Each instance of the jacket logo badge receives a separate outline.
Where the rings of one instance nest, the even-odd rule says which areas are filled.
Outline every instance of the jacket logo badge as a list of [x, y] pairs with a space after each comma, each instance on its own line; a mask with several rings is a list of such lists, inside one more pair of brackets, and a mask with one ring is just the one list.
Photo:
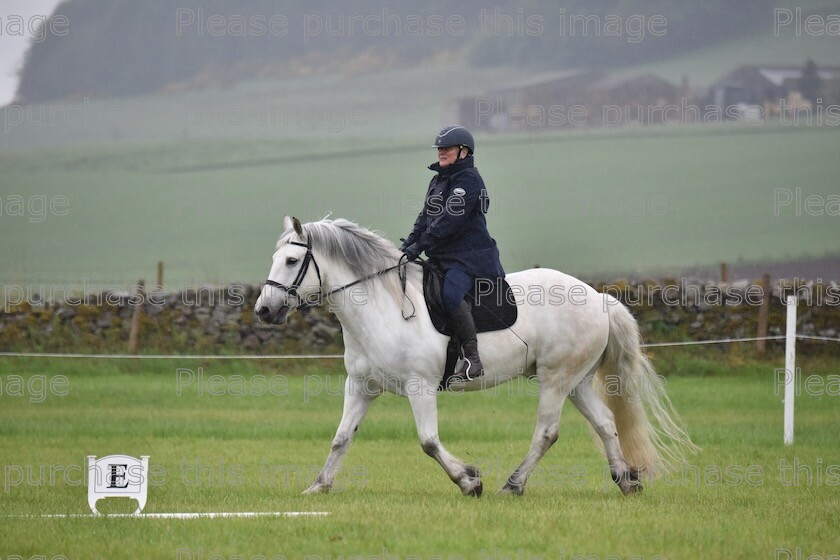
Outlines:
[[452, 191], [454, 195], [458, 196], [462, 196], [466, 194], [466, 190], [460, 187], [457, 187]]

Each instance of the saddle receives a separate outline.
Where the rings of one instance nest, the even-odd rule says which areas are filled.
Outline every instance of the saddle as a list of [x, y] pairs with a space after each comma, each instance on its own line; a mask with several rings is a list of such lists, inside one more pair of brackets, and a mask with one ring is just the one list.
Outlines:
[[[477, 333], [487, 332], [506, 329], [514, 325], [518, 316], [518, 312], [514, 295], [512, 290], [504, 278], [478, 279], [475, 286], [467, 293], [465, 299], [470, 305]], [[427, 261], [422, 263], [424, 296], [431, 320], [437, 331], [450, 338], [444, 372], [438, 390], [441, 391], [447, 388], [458, 359], [462, 358], [461, 343], [453, 333], [448, 314], [443, 303], [442, 294], [444, 278], [444, 272], [433, 264]]]

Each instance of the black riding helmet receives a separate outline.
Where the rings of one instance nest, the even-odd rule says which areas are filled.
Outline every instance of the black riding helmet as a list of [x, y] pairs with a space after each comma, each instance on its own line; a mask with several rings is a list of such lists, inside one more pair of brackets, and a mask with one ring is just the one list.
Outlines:
[[472, 155], [475, 149], [475, 143], [472, 134], [463, 126], [454, 125], [446, 127], [439, 132], [432, 147], [437, 148], [443, 148], [455, 146], [462, 146], [468, 148], [469, 154]]

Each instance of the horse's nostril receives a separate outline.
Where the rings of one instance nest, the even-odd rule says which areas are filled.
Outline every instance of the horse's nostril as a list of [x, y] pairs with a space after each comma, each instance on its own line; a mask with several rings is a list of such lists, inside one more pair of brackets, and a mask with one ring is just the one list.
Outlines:
[[265, 306], [262, 306], [258, 311], [258, 315], [260, 319], [264, 320], [267, 319], [270, 314], [269, 308]]

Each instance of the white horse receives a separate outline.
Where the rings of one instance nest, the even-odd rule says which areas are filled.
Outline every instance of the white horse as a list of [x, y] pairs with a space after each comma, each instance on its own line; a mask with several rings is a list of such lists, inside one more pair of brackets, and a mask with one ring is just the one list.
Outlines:
[[[529, 452], [510, 476], [500, 492], [522, 495], [530, 474], [558, 436], [559, 419], [565, 399], [569, 398], [593, 427], [604, 447], [612, 477], [625, 495], [641, 489], [640, 476], [653, 477], [684, 461], [684, 451], [697, 451], [675, 413], [661, 381], [642, 352], [637, 324], [625, 305], [570, 276], [552, 269], [532, 269], [507, 275], [506, 279], [517, 295], [518, 319], [511, 329], [477, 335], [486, 376], [459, 386], [463, 391], [489, 388], [522, 375], [536, 376], [540, 385], [537, 421]], [[263, 322], [283, 323], [294, 308], [325, 299], [343, 326], [346, 376], [343, 414], [324, 467], [306, 493], [328, 492], [352, 440], [372, 401], [385, 390], [408, 397], [423, 451], [436, 460], [465, 495], [481, 496], [482, 485], [478, 469], [461, 461], [442, 446], [438, 434], [437, 399], [448, 339], [434, 329], [423, 298], [420, 265], [397, 266], [402, 255], [389, 240], [342, 218], [303, 224], [286, 216], [284, 232], [277, 243], [269, 275], [254, 308]], [[399, 271], [408, 272], [403, 293]]]

